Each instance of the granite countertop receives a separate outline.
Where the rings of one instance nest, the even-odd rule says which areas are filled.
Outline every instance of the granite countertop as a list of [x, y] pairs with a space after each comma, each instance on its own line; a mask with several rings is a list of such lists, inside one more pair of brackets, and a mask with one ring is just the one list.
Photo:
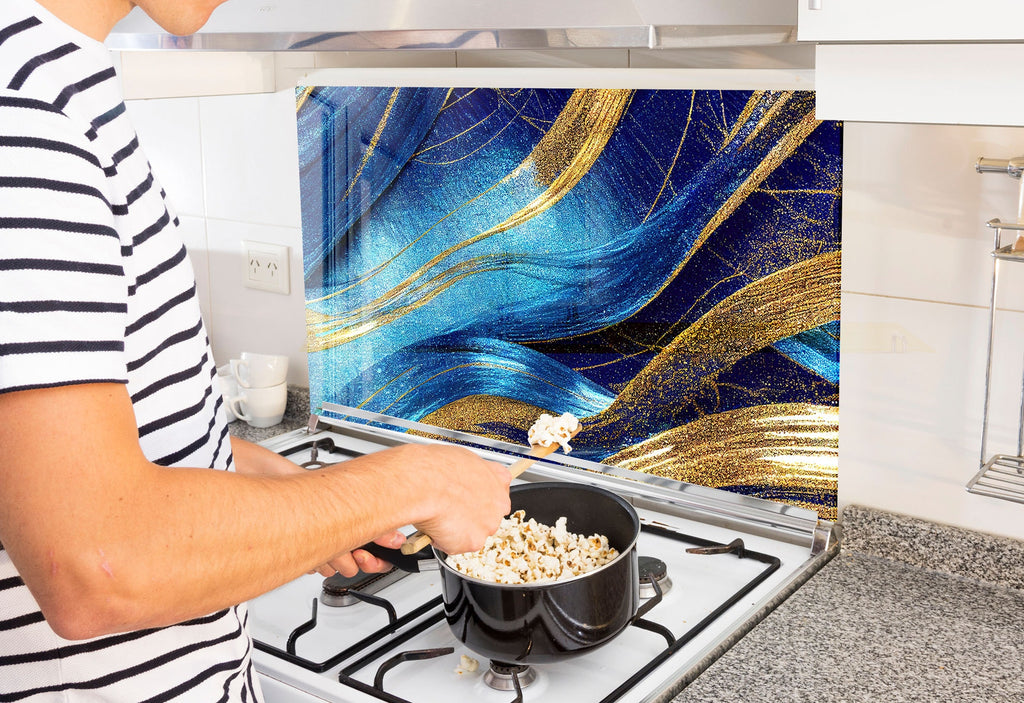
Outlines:
[[851, 505], [843, 511], [839, 521], [843, 531], [840, 553], [677, 696], [672, 703], [719, 701], [1024, 701], [1024, 543]]

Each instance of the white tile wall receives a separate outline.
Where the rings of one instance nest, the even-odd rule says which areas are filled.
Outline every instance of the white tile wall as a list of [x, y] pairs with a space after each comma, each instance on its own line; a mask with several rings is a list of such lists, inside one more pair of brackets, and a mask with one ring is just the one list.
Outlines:
[[536, 67], [551, 68], [577, 68], [581, 67], [602, 68], [625, 68], [629, 66], [629, 51], [624, 49], [575, 49], [571, 50], [547, 50], [541, 51], [519, 50], [498, 50], [483, 52], [464, 51], [458, 53], [458, 67], [476, 67], [499, 68], [507, 67], [524, 68]]
[[[308, 385], [308, 370], [305, 348], [305, 324], [301, 253], [301, 233], [298, 227], [285, 227], [207, 218], [208, 254], [210, 263], [211, 329], [211, 346], [219, 365], [245, 351], [288, 355], [289, 361], [288, 381], [293, 384]], [[242, 239], [289, 246], [291, 295], [286, 295], [242, 287]]]
[[451, 68], [457, 65], [456, 52], [436, 50], [402, 50], [404, 51], [356, 52], [283, 52], [276, 54], [276, 86], [282, 90], [304, 82], [303, 79], [311, 70], [327, 68], [366, 68], [370, 67], [393, 68]]
[[199, 103], [197, 98], [167, 98], [169, 99], [131, 100], [127, 102], [127, 110], [135, 126], [143, 149], [178, 214], [202, 217], [205, 213]]
[[[128, 101], [129, 112], [156, 173], [181, 219], [183, 236], [196, 273], [200, 302], [215, 356], [220, 365], [245, 350], [289, 355], [289, 383], [308, 385], [305, 337], [297, 158], [294, 115], [294, 90], [280, 92], [198, 98], [188, 97]], [[241, 243], [244, 239], [290, 246], [291, 294], [286, 296], [243, 287], [243, 258]]]
[[[1005, 175], [975, 173], [974, 164], [978, 156], [1009, 157], [1024, 152], [1024, 129], [1012, 128], [859, 123], [847, 122], [844, 129], [843, 268], [840, 451], [840, 504], [862, 504], [1003, 535], [1024, 538], [1024, 506], [967, 493], [964, 486], [979, 468], [993, 237], [985, 222], [995, 217], [1016, 219], [1020, 183]], [[1015, 452], [1024, 348], [1024, 263], [1002, 267], [999, 291], [1000, 313], [995, 348], [990, 451]]]
[[272, 92], [275, 88], [275, 57], [273, 53], [260, 52], [124, 51], [120, 53], [121, 77], [126, 98], [135, 99]]
[[[1024, 539], [1023, 507], [1006, 501], [968, 494], [964, 486], [979, 468], [987, 326], [986, 312], [980, 308], [925, 301], [846, 293], [842, 301], [843, 331], [841, 370], [839, 495], [841, 505], [860, 504]], [[1015, 425], [1019, 403], [1021, 365], [1000, 352], [990, 447], [1015, 454]], [[856, 327], [886, 326], [888, 345], [873, 350], [846, 339], [848, 329], [856, 340]], [[1024, 315], [1009, 312], [1002, 331], [1008, 347], [1024, 348]]]
[[192, 216], [180, 215], [180, 231], [195, 273], [198, 294], [202, 315], [208, 331], [213, 322], [211, 300], [210, 254], [207, 233], [207, 220], [201, 216]]
[[298, 228], [300, 219], [294, 89], [287, 89], [273, 93], [200, 98], [200, 122], [206, 195], [206, 215], [213, 218]]
[[814, 44], [785, 43], [777, 45], [667, 49], [629, 50], [629, 65], [634, 68], [707, 68], [759, 70], [768, 69], [814, 69]]
[[[984, 225], [990, 219], [1016, 220], [1020, 181], [1001, 174], [977, 174], [974, 165], [980, 156], [1007, 158], [1024, 152], [1024, 130], [1016, 128], [883, 124], [846, 122], [844, 132], [843, 253], [843, 288], [849, 291], [982, 306], [989, 305], [993, 232]], [[1016, 309], [1024, 309], [1024, 281], [1016, 281], [1003, 300]]]
[[[1015, 219], [1019, 184], [1006, 176], [975, 174], [973, 165], [978, 156], [1009, 157], [1024, 153], [1024, 129], [958, 126], [845, 123], [845, 145], [840, 487], [840, 504], [857, 503], [1024, 539], [1024, 506], [966, 493], [964, 486], [978, 467], [992, 236], [983, 223], [992, 218]], [[286, 353], [292, 360], [289, 382], [306, 383], [293, 91], [286, 89], [271, 93], [163, 100], [130, 105], [158, 174], [186, 217], [182, 218], [200, 284], [215, 354], [221, 363], [244, 349]], [[1024, 266], [1018, 271], [1005, 271], [994, 399], [994, 443], [1012, 450], [1024, 353]], [[241, 287], [240, 241], [246, 238], [291, 246], [292, 294], [288, 297]], [[303, 71], [309, 57], [278, 70]]]

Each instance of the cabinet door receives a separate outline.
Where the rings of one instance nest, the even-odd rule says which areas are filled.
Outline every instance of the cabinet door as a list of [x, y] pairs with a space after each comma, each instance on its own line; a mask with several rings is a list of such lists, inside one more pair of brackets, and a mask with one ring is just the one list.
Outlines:
[[1003, 41], [1024, 39], [1024, 2], [1019, 0], [888, 0], [796, 0], [799, 4], [798, 39], [802, 41], [831, 42], [862, 41], [882, 42], [917, 41]]
[[825, 43], [816, 46], [815, 88], [817, 92], [816, 112], [817, 118], [854, 121], [1023, 126], [1024, 122], [1024, 91], [1015, 90], [1024, 62], [1024, 44], [1018, 43], [896, 43], [862, 44]]

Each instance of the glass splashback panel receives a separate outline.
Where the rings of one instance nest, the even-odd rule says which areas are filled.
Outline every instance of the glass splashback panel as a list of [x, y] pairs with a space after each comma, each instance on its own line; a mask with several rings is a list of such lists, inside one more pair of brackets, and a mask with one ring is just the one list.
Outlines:
[[311, 404], [329, 402], [522, 444], [539, 412], [572, 412], [584, 422], [572, 453], [595, 461], [812, 508], [834, 520], [838, 471], [841, 123], [815, 120], [813, 91], [665, 90], [375, 86], [309, 86], [296, 91]]

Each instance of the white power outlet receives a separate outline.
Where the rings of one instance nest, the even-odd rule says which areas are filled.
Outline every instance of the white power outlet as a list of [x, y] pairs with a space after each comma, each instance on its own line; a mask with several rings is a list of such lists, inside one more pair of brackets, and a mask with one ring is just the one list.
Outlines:
[[289, 247], [285, 246], [258, 242], [242, 241], [243, 267], [243, 282], [246, 287], [274, 292], [287, 295], [290, 293], [289, 272]]

